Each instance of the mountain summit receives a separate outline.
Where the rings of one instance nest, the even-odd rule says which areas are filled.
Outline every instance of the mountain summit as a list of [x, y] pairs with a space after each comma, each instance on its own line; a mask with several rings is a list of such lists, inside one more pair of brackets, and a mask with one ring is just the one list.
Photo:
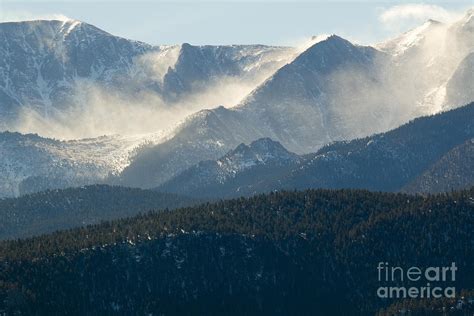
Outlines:
[[176, 193], [181, 192], [185, 192], [189, 195], [196, 196], [231, 196], [238, 195], [240, 190], [266, 179], [277, 177], [278, 171], [288, 166], [297, 164], [301, 160], [299, 156], [286, 150], [281, 144], [268, 138], [263, 138], [253, 142], [249, 145], [241, 144], [222, 157], [215, 161], [210, 160], [201, 162], [185, 171], [172, 180], [157, 188], [156, 190]]

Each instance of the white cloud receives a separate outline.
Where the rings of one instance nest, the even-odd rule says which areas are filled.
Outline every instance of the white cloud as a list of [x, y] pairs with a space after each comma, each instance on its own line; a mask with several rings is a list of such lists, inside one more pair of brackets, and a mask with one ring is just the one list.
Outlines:
[[66, 21], [71, 19], [62, 14], [39, 14], [26, 11], [10, 10], [1, 10], [0, 15], [0, 22], [17, 22], [21, 21], [42, 20], [55, 20]]
[[443, 22], [449, 22], [458, 18], [462, 13], [447, 10], [441, 6], [430, 4], [404, 4], [390, 7], [382, 11], [379, 16], [379, 20], [388, 28], [393, 29], [401, 29], [419, 24], [429, 19], [437, 20]]

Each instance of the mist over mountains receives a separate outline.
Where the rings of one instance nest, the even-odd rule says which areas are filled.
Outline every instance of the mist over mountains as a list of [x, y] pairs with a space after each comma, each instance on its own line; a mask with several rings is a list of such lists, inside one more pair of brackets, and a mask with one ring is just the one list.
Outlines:
[[[96, 183], [109, 183], [145, 188], [155, 188], [202, 161], [218, 159], [241, 144], [249, 144], [261, 138], [268, 138], [281, 144], [286, 150], [301, 155], [315, 152], [329, 143], [360, 138], [394, 129], [412, 119], [465, 105], [473, 100], [473, 11], [469, 10], [462, 19], [451, 24], [445, 24], [431, 20], [417, 28], [373, 47], [357, 45], [336, 35], [312, 38], [304, 47], [280, 47], [259, 45], [195, 46], [188, 44], [165, 46], [155, 46], [114, 36], [89, 24], [74, 20], [0, 23], [0, 113], [2, 130], [17, 131], [22, 134], [0, 133], [3, 165], [1, 196], [10, 196], [47, 189]], [[37, 133], [41, 136], [31, 136], [27, 133]]]

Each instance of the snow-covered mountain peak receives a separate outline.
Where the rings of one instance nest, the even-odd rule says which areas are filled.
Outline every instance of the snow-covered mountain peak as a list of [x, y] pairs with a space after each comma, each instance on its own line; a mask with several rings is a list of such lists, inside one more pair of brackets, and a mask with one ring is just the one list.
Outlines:
[[265, 137], [252, 142], [248, 146], [242, 143], [233, 150], [226, 155], [227, 157], [232, 156], [239, 155], [241, 156], [246, 155], [250, 155], [264, 157], [278, 157], [291, 156], [292, 154], [283, 147], [280, 143], [269, 138]]
[[297, 53], [295, 57], [297, 57], [298, 53], [304, 52], [306, 50], [310, 47], [318, 43], [327, 39], [330, 35], [328, 34], [320, 34], [318, 35], [314, 35], [312, 36], [304, 42], [302, 44], [298, 45], [297, 50], [296, 48]]
[[347, 42], [349, 41], [336, 34], [332, 34], [325, 40], [332, 41], [338, 41]]
[[279, 170], [283, 167], [297, 164], [301, 161], [301, 157], [288, 151], [279, 143], [268, 138], [262, 138], [254, 141], [247, 145], [242, 143], [235, 148], [220, 158], [202, 161], [185, 170], [162, 185], [157, 189], [166, 192], [172, 192], [176, 193], [183, 190], [197, 193], [202, 187], [206, 187], [207, 192], [202, 195], [215, 194], [209, 187], [225, 185], [231, 183], [237, 184], [238, 188], [236, 192], [240, 190], [240, 184], [243, 187], [254, 184], [257, 181], [261, 181], [260, 175], [262, 170]]
[[325, 37], [322, 37], [315, 41], [315, 43], [310, 47], [307, 49], [309, 50], [316, 49], [314, 48], [331, 45], [336, 46], [345, 45], [349, 44], [352, 45], [349, 41], [337, 35], [333, 34]]
[[474, 28], [474, 7], [470, 9], [469, 9], [461, 20], [462, 25], [466, 27]]
[[223, 170], [232, 171], [233, 174], [238, 171], [242, 171], [257, 165], [264, 165], [270, 163], [274, 165], [283, 165], [291, 162], [295, 162], [299, 159], [298, 155], [288, 151], [279, 143], [268, 138], [261, 138], [247, 145], [242, 143], [221, 158], [217, 160], [217, 165]]
[[355, 45], [349, 41], [337, 35], [333, 34], [322, 40], [317, 42], [302, 53], [294, 60], [292, 64], [298, 64], [302, 63], [304, 64], [311, 63], [313, 69], [316, 65], [317, 70], [323, 72], [333, 70], [333, 66], [337, 64], [344, 64], [345, 60], [350, 56], [354, 57], [358, 55], [360, 56], [355, 59], [361, 58], [366, 59], [360, 55], [365, 55], [369, 56], [374, 49], [370, 47], [360, 46]]
[[396, 57], [401, 56], [405, 53], [412, 48], [419, 46], [430, 35], [433, 30], [438, 29], [445, 24], [438, 21], [430, 19], [420, 26], [406, 32], [401, 35], [387, 41], [375, 45], [376, 48], [384, 52], [386, 52]]
[[247, 145], [242, 143], [233, 150], [232, 150], [223, 157], [218, 160], [218, 164], [221, 166], [227, 165], [229, 168], [242, 170], [251, 166], [259, 164], [265, 164], [269, 162], [276, 163], [284, 163], [288, 161], [295, 161], [298, 157], [297, 155], [288, 151], [278, 142], [274, 141], [269, 138], [261, 138]]
[[90, 24], [77, 20], [76, 20], [70, 19], [72, 20], [63, 21], [61, 27], [60, 31], [64, 36], [65, 37], [72, 33], [77, 32], [81, 33], [82, 32], [86, 33], [99, 34], [103, 35], [112, 36], [111, 34]]
[[314, 35], [311, 37], [311, 41], [315, 44], [318, 42], [325, 40], [332, 35], [323, 34], [319, 34], [321, 35]]
[[53, 38], [57, 39], [57, 36], [61, 35], [65, 37], [73, 31], [81, 29], [110, 35], [110, 34], [94, 26], [78, 20], [68, 18], [61, 20], [57, 19], [45, 20], [46, 19], [28, 21], [8, 22], [0, 23], [0, 30], [11, 31], [11, 36], [16, 35], [25, 34], [33, 34], [37, 36], [39, 40], [46, 40], [49, 38]]
[[[265, 92], [270, 86], [279, 85], [273, 88], [272, 96], [278, 94], [278, 99], [289, 99], [293, 98], [293, 103], [304, 91], [294, 91], [295, 95], [288, 92], [287, 89], [296, 90], [300, 88], [294, 80], [300, 81], [303, 73], [316, 81], [313, 87], [316, 91], [321, 83], [320, 78], [313, 78], [317, 76], [325, 75], [334, 71], [339, 67], [347, 63], [356, 64], [368, 64], [376, 51], [370, 47], [355, 46], [347, 40], [337, 35], [330, 35], [316, 42], [300, 54], [291, 62], [282, 67], [272, 76], [256, 89], [235, 108], [244, 108], [251, 104], [265, 103], [258, 99], [265, 98], [269, 99]], [[287, 93], [277, 94], [280, 90], [285, 90]], [[315, 95], [311, 92], [310, 95]], [[309, 78], [304, 79], [309, 80]]]

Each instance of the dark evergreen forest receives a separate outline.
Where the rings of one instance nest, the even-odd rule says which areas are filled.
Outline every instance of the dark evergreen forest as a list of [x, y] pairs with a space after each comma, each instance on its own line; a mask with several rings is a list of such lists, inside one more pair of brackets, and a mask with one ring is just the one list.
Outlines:
[[[316, 190], [281, 192], [204, 204], [172, 211], [150, 212], [138, 216], [31, 238], [0, 243], [0, 310], [10, 315], [264, 315], [391, 315], [410, 310], [411, 315], [470, 315], [469, 295], [474, 287], [474, 255], [473, 250], [474, 212], [474, 188], [463, 191], [423, 196], [389, 193], [377, 193], [360, 190]], [[458, 295], [466, 295], [462, 309], [456, 309], [458, 302], [452, 299], [404, 301], [377, 298], [377, 264], [382, 261], [398, 266], [446, 266], [455, 261], [459, 269], [455, 284]]]

